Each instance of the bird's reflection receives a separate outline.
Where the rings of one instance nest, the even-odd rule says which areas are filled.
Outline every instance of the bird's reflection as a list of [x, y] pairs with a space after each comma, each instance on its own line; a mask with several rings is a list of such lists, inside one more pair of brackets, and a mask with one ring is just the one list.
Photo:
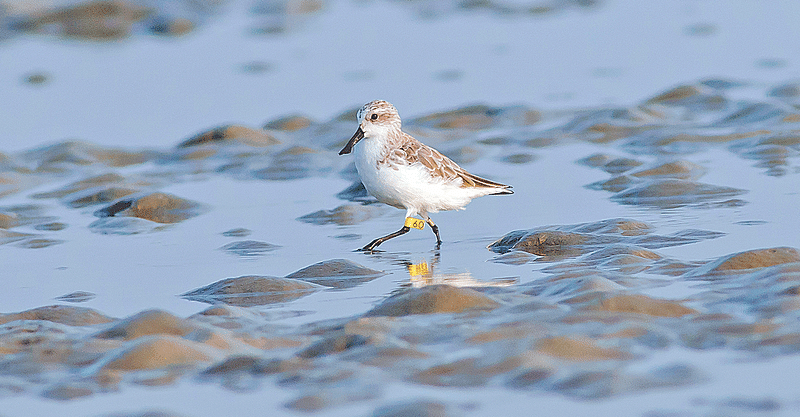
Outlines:
[[475, 279], [470, 272], [442, 273], [437, 271], [441, 258], [440, 252], [436, 249], [429, 261], [423, 258], [413, 261], [406, 259], [398, 259], [399, 262], [405, 266], [409, 275], [409, 281], [399, 284], [403, 288], [418, 288], [430, 285], [448, 285], [461, 287], [509, 286], [518, 282], [518, 277], [500, 278], [492, 279], [487, 281]]

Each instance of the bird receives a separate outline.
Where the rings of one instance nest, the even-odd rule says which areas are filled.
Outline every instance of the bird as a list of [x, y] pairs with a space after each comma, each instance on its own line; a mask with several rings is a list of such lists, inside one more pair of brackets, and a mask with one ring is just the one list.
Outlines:
[[357, 111], [358, 129], [341, 150], [338, 155], [353, 153], [357, 171], [366, 190], [380, 202], [407, 211], [403, 227], [397, 231], [375, 239], [359, 250], [369, 252], [388, 240], [409, 232], [411, 227], [422, 230], [427, 222], [436, 237], [436, 246], [438, 250], [442, 242], [438, 227], [428, 214], [446, 210], [461, 210], [473, 199], [480, 196], [513, 194], [512, 187], [473, 175], [435, 149], [424, 144], [401, 130], [401, 119], [395, 107], [387, 101], [375, 100], [366, 104]]

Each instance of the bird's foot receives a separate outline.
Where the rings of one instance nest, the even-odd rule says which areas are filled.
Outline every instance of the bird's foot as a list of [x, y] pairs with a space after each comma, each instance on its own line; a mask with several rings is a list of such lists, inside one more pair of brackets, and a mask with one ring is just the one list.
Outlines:
[[366, 245], [362, 248], [357, 250], [357, 251], [371, 253], [376, 252], [375, 248], [380, 245], [383, 241], [381, 238], [378, 238]]

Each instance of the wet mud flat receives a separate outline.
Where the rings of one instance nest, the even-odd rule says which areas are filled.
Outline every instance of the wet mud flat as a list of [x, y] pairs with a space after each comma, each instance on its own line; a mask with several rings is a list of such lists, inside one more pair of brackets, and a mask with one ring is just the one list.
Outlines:
[[[496, 202], [504, 212], [488, 212], [478, 204], [444, 219], [442, 251], [430, 251], [433, 239], [425, 232], [385, 244], [384, 251], [368, 255], [351, 250], [396, 224], [403, 214], [375, 202], [360, 185], [351, 160], [335, 155], [355, 128], [354, 108], [322, 123], [302, 115], [289, 115], [258, 126], [224, 125], [176, 140], [173, 147], [150, 149], [113, 148], [77, 141], [60, 142], [0, 157], [0, 238], [6, 262], [46, 258], [65, 248], [87, 258], [99, 244], [136, 245], [169, 241], [193, 251], [184, 267], [191, 274], [171, 281], [167, 273], [156, 281], [105, 281], [132, 293], [172, 299], [180, 314], [138, 298], [124, 307], [134, 312], [118, 316], [93, 306], [103, 305], [104, 286], [72, 288], [70, 281], [85, 283], [67, 269], [54, 284], [67, 289], [56, 301], [0, 314], [0, 400], [34, 404], [82, 404], [149, 386], [153, 393], [180, 385], [186, 390], [213, 388], [258, 403], [259, 396], [274, 398], [272, 412], [336, 415], [480, 415], [500, 407], [495, 398], [507, 396], [528, 407], [543, 399], [588, 407], [623, 404], [624, 399], [656, 393], [680, 395], [714, 384], [739, 363], [772, 364], [796, 357], [800, 344], [797, 295], [800, 290], [800, 254], [797, 233], [763, 237], [758, 230], [780, 214], [742, 220], [735, 214], [754, 203], [753, 196], [797, 203], [800, 141], [800, 90], [794, 83], [772, 87], [760, 100], [735, 99], [735, 88], [710, 80], [679, 86], [629, 108], [602, 108], [552, 113], [520, 106], [473, 105], [405, 120], [403, 128], [470, 169], [489, 169], [519, 192], [536, 187], [554, 193], [594, 196], [589, 208], [571, 217], [552, 209], [548, 219], [583, 217], [583, 221], [541, 223], [526, 197]], [[637, 408], [647, 415], [797, 413], [796, 397], [724, 390], [686, 403], [664, 401]], [[295, 189], [265, 207], [216, 200], [208, 194], [190, 193], [221, 179], [242, 189], [317, 184], [316, 188]], [[205, 231], [202, 222], [242, 204], [249, 216], [274, 216], [270, 231], [243, 223]], [[708, 256], [717, 243], [744, 227], [763, 245], [736, 242], [739, 249]], [[717, 175], [719, 153], [752, 168], [735, 181]], [[530, 176], [553, 155], [568, 154], [569, 162], [545, 179]], [[738, 358], [712, 367], [696, 358], [716, 352]], [[775, 186], [769, 190], [749, 189], [750, 174]], [[167, 412], [187, 416], [198, 410], [176, 405]], [[580, 171], [579, 187], [569, 188], [568, 172]], [[221, 264], [205, 275], [203, 257]], [[798, 209], [797, 205], [775, 206], [775, 214]], [[23, 294], [23, 285], [14, 280], [9, 292]], [[45, 292], [48, 275], [32, 282]], [[321, 299], [327, 310], [310, 314]], [[226, 244], [197, 246], [197, 239]], [[121, 266], [136, 269], [137, 261], [125, 261]], [[489, 226], [466, 228], [479, 219]]]

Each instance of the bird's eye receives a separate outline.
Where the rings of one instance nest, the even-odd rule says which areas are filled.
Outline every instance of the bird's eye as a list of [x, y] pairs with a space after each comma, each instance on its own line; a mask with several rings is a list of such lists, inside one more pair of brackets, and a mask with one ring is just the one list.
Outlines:
[[371, 116], [371, 120], [377, 120], [378, 116], [376, 113], [373, 113]]

